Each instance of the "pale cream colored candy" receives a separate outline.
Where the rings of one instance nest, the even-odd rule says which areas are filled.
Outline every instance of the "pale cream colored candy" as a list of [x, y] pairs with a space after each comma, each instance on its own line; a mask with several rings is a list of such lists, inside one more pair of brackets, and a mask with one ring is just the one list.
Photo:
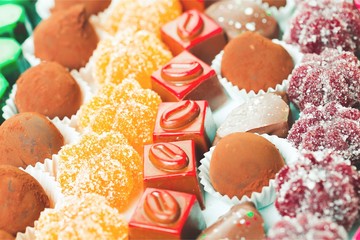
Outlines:
[[276, 135], [279, 137], [286, 137], [289, 129], [288, 123], [289, 111], [289, 107], [282, 99], [279, 95], [268, 93], [262, 95], [250, 98], [244, 103], [233, 110], [231, 112], [221, 126], [218, 128], [216, 137], [214, 144], [220, 139], [231, 133], [238, 132], [250, 132], [262, 134], [265, 133], [272, 135]]

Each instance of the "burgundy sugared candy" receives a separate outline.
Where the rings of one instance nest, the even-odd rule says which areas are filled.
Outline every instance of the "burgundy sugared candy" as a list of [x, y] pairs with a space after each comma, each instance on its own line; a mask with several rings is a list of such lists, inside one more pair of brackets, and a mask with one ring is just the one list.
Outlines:
[[323, 51], [326, 47], [344, 50], [358, 53], [360, 44], [360, 15], [354, 4], [350, 1], [326, 0], [318, 0], [316, 1], [303, 1], [295, 13], [288, 30], [284, 35], [284, 40], [289, 43], [299, 45], [302, 52], [307, 53], [316, 53], [318, 54]]
[[343, 240], [348, 240], [348, 235], [345, 229], [328, 218], [322, 218], [320, 219], [308, 213], [304, 213], [294, 218], [285, 217], [281, 220], [276, 223], [270, 228], [268, 232], [268, 236], [267, 240], [285, 240], [289, 239], [318, 240], [328, 240], [332, 239]]
[[180, 192], [151, 188], [147, 188], [143, 194], [129, 222], [129, 239], [195, 239], [206, 226], [205, 221], [195, 195]]
[[346, 159], [351, 161], [351, 163], [359, 169], [360, 165], [360, 111], [354, 108], [346, 108], [335, 102], [331, 102], [323, 106], [316, 107], [312, 106], [304, 109], [299, 118], [293, 125], [289, 132], [287, 139], [295, 145], [295, 147], [311, 151], [317, 151], [326, 149], [330, 149], [335, 151]]
[[185, 140], [189, 140], [191, 139], [195, 141], [196, 151], [198, 156], [202, 156], [203, 153], [207, 152], [215, 136], [216, 130], [216, 126], [213, 119], [211, 110], [208, 106], [207, 101], [199, 101], [185, 100], [187, 101], [173, 102], [164, 102], [160, 104], [157, 115], [153, 133], [153, 140], [155, 143]]
[[220, 83], [214, 70], [205, 63], [187, 51], [185, 51], [175, 57], [168, 63], [152, 74], [152, 89], [158, 93], [164, 102], [187, 100], [207, 100], [212, 110], [214, 110], [221, 106], [228, 99]]
[[281, 215], [285, 216], [294, 217], [302, 213], [310, 213], [319, 218], [328, 217], [338, 224], [344, 226], [348, 231], [360, 215], [360, 174], [350, 163], [340, 156], [330, 151], [317, 152], [302, 152], [297, 163], [291, 166], [285, 166], [278, 174], [275, 181], [275, 187], [277, 194], [275, 205]]
[[340, 51], [336, 49], [330, 49], [326, 48], [320, 55], [314, 54], [305, 54], [301, 64], [294, 69], [290, 77], [288, 93], [289, 99], [302, 110], [309, 104], [317, 106], [326, 104], [331, 101], [338, 101], [342, 105], [348, 107], [360, 105], [360, 63], [357, 58], [352, 52]]
[[205, 207], [204, 199], [201, 186], [198, 179], [196, 165], [197, 167], [197, 162], [195, 152], [195, 146], [193, 140], [184, 140], [186, 141], [168, 142], [162, 142], [144, 146], [144, 187], [146, 188], [150, 187], [178, 191], [196, 195], [201, 208], [204, 209]]
[[206, 63], [210, 65], [215, 56], [223, 49], [226, 44], [225, 34], [221, 27], [213, 20], [204, 14], [196, 10], [189, 10], [184, 13], [173, 21], [169, 22], [161, 27], [161, 38], [170, 49], [174, 56], [180, 54], [182, 51], [187, 50]]

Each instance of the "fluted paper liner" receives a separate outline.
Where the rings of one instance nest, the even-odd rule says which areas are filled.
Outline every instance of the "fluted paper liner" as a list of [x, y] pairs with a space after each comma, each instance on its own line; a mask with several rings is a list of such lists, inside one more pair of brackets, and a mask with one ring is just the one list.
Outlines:
[[[213, 196], [226, 202], [232, 204], [237, 204], [242, 203], [247, 201], [251, 201], [255, 204], [258, 209], [263, 208], [273, 203], [275, 199], [275, 191], [274, 187], [275, 179], [271, 179], [268, 186], [264, 186], [261, 192], [253, 192], [250, 197], [244, 196], [240, 199], [235, 196], [231, 198], [229, 196], [221, 194], [215, 190], [211, 183], [210, 178], [209, 172], [211, 159], [213, 153], [216, 146], [210, 148], [210, 150], [204, 154], [204, 158], [200, 161], [199, 172], [200, 183], [204, 186], [204, 190]], [[266, 135], [268, 134], [263, 134], [259, 136], [261, 136], [273, 143], [279, 151], [285, 162], [285, 164], [289, 165], [295, 163], [298, 158], [298, 151], [285, 139], [280, 138], [276, 136]]]
[[[288, 90], [289, 81], [288, 79], [284, 79], [281, 84], [277, 84], [274, 88], [270, 88], [266, 90], [261, 90], [257, 93], [252, 90], [248, 92], [244, 89], [240, 89], [225, 78], [221, 76], [221, 65], [222, 57], [224, 52], [222, 50], [214, 59], [211, 66], [217, 74], [220, 82], [223, 86], [229, 95], [233, 100], [241, 102], [249, 98], [266, 93], [284, 93]], [[296, 46], [284, 43], [285, 42], [275, 39], [271, 40], [277, 44], [281, 45], [289, 54], [292, 58], [294, 63], [294, 68], [299, 65], [302, 59], [303, 55]]]
[[[48, 173], [42, 171], [42, 167], [40, 166], [43, 165], [39, 163], [34, 167], [30, 165], [25, 169], [25, 170], [21, 168], [23, 170], [28, 173], [36, 179], [40, 184], [49, 198], [50, 202], [50, 208], [54, 208], [56, 204], [62, 200], [63, 196], [59, 183], [55, 181], [55, 178]], [[21, 239], [21, 240], [25, 239], [30, 240], [35, 239], [34, 231], [34, 227], [27, 227], [25, 233], [19, 233], [17, 234], [16, 239]]]

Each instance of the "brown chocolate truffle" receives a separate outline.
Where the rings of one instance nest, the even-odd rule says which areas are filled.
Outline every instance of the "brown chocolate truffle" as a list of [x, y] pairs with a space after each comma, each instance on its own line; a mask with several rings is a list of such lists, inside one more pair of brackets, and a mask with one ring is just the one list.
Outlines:
[[89, 22], [87, 18], [84, 6], [80, 4], [72, 7], [65, 11], [60, 11], [53, 14], [47, 19], [41, 22], [34, 30], [34, 40], [35, 56], [43, 60], [51, 61], [55, 61], [68, 68], [73, 69], [78, 69], [85, 66], [96, 47], [98, 42], [98, 38], [93, 27]]
[[38, 65], [29, 69], [23, 73], [17, 81], [17, 91], [15, 97], [15, 103], [19, 112], [38, 112], [50, 118], [60, 117], [58, 118], [70, 117], [76, 113], [82, 102], [82, 95], [79, 86], [75, 80], [65, 68], [56, 62], [43, 62]]
[[34, 226], [34, 221], [38, 219], [41, 211], [50, 206], [50, 201], [44, 190], [37, 180], [27, 173], [15, 167], [7, 165], [0, 165], [0, 228], [13, 235], [14, 235], [18, 232], [24, 232], [27, 226]]
[[9, 233], [4, 230], [1, 230], [0, 228], [0, 239], [3, 240], [15, 240], [15, 237]]
[[28, 165], [34, 165], [38, 162], [43, 162], [47, 158], [51, 158], [52, 154], [56, 154], [64, 144], [64, 138], [54, 124], [41, 114], [30, 112], [26, 112], [15, 115], [5, 121], [0, 127], [0, 165], [9, 164], [18, 167], [25, 167]]
[[77, 4], [84, 4], [87, 14], [92, 15], [92, 14], [96, 14], [103, 11], [110, 5], [111, 1], [111, 0], [63, 0], [55, 0], [55, 6], [53, 10], [54, 11], [63, 11]]
[[289, 107], [285, 101], [278, 95], [271, 93], [266, 93], [264, 94], [250, 98], [242, 104], [231, 111], [225, 120], [217, 130], [215, 142], [216, 142], [227, 135], [236, 132], [250, 132], [262, 134], [265, 133], [271, 135], [276, 135], [279, 137], [286, 137], [288, 133], [289, 127], [288, 121], [289, 117]]
[[204, 230], [197, 239], [199, 240], [222, 239], [242, 239], [261, 240], [265, 239], [264, 222], [262, 217], [255, 207], [252, 202], [245, 202], [245, 203], [234, 205], [226, 214], [222, 216], [213, 224]]
[[288, 76], [291, 72], [294, 66], [293, 60], [289, 54], [281, 45], [273, 43], [272, 41], [256, 33], [249, 31], [247, 31], [232, 40], [225, 46], [221, 64], [221, 74], [224, 77], [234, 85], [239, 87], [239, 89], [244, 89], [247, 91], [253, 91], [257, 92], [261, 89], [265, 91], [270, 87], [275, 88], [277, 84], [281, 84]]
[[211, 183], [216, 191], [223, 195], [227, 195], [231, 198], [235, 196], [240, 199], [245, 195], [250, 197], [253, 192], [261, 192], [263, 187], [268, 185], [270, 179], [274, 179], [276, 174], [284, 165], [284, 161], [276, 147], [268, 140], [256, 134], [247, 132], [245, 133], [233, 133], [222, 138], [218, 143], [215, 148], [211, 158], [209, 170], [210, 179]]
[[287, 2], [286, 0], [261, 0], [265, 3], [267, 3], [270, 5], [268, 6], [273, 6], [277, 8], [283, 7], [286, 6]]
[[240, 34], [246, 31], [251, 31], [256, 32], [260, 34], [265, 37], [270, 39], [279, 37], [279, 26], [276, 20], [260, 6], [252, 0], [243, 0], [239, 1], [229, 0], [217, 2], [212, 5], [207, 9], [206, 8], [206, 13], [222, 27], [225, 31], [229, 39], [230, 40], [234, 38]]

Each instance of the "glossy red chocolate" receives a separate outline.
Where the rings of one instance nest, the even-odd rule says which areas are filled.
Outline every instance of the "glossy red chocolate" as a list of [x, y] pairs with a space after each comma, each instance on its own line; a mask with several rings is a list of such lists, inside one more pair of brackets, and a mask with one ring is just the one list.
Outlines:
[[184, 51], [175, 57], [167, 64], [152, 74], [152, 87], [161, 97], [164, 102], [187, 100], [208, 100], [211, 109], [215, 110], [221, 106], [226, 102], [227, 97], [220, 83], [214, 70], [208, 65], [187, 51]]
[[199, 184], [196, 167], [197, 163], [195, 153], [195, 145], [193, 140], [184, 140], [186, 141], [170, 142], [162, 142], [144, 146], [144, 188], [149, 187], [172, 190], [196, 195], [198, 202], [203, 210], [205, 207], [203, 195], [202, 185]]
[[226, 44], [226, 40], [225, 35], [221, 27], [217, 23], [207, 16], [197, 10], [190, 10], [185, 12], [180, 16], [174, 20], [162, 26], [161, 33], [162, 40], [167, 44], [174, 55], [180, 54], [183, 50], [187, 50], [208, 64], [211, 64], [211, 62], [214, 58], [223, 48]]
[[155, 143], [185, 140], [194, 140], [198, 156], [202, 156], [203, 153], [207, 152], [215, 136], [216, 126], [212, 117], [212, 113], [208, 105], [207, 101], [199, 101], [185, 100], [187, 101], [173, 102], [164, 102], [160, 104], [157, 115], [153, 133], [153, 140]]
[[195, 9], [201, 12], [202, 12], [208, 7], [212, 4], [221, 0], [180, 0], [180, 2], [183, 8], [183, 11], [192, 10], [190, 9]]
[[206, 226], [205, 221], [197, 201], [195, 195], [173, 191], [157, 189], [155, 188], [147, 188], [140, 200], [129, 222], [129, 239], [195, 239]]

